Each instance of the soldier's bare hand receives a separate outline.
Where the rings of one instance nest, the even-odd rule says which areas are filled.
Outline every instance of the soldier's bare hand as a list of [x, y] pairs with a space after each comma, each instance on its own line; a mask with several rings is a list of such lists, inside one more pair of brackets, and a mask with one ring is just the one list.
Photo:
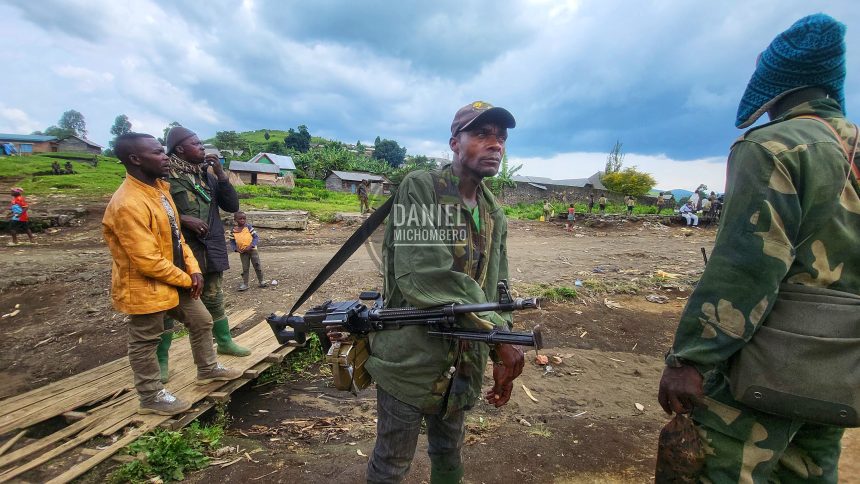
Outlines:
[[667, 414], [678, 413], [690, 413], [695, 405], [703, 399], [703, 379], [696, 367], [685, 365], [677, 368], [665, 367], [659, 386], [658, 402]]

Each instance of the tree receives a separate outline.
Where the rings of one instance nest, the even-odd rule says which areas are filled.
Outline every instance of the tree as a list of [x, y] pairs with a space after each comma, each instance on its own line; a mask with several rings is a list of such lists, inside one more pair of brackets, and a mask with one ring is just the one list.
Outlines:
[[264, 133], [264, 137], [266, 141], [269, 141], [270, 137], [270, 134], [268, 130], [267, 129]]
[[656, 182], [652, 175], [638, 171], [635, 166], [607, 174], [602, 177], [601, 181], [610, 191], [626, 195], [639, 196], [647, 194], [654, 186]]
[[285, 145], [275, 140], [268, 142], [265, 146], [265, 152], [270, 153], [281, 155], [285, 154]]
[[214, 143], [219, 150], [228, 150], [235, 151], [242, 148], [245, 144], [245, 140], [234, 131], [218, 131], [215, 135], [215, 143]]
[[83, 115], [79, 112], [73, 109], [64, 112], [61, 117], [58, 123], [59, 128], [71, 133], [82, 138], [85, 138], [87, 134], [86, 123]]
[[310, 147], [311, 136], [306, 125], [298, 125], [298, 131], [291, 128], [288, 131], [288, 133], [284, 140], [285, 147], [299, 153], [307, 153]]
[[404, 161], [407, 149], [404, 147], [400, 147], [398, 143], [395, 140], [381, 139], [377, 136], [375, 143], [375, 149], [373, 157], [377, 159], [384, 160], [392, 167], [399, 167]]
[[490, 188], [493, 193], [503, 197], [506, 188], [512, 188], [516, 186], [513, 176], [524, 166], [521, 164], [511, 168], [508, 163], [507, 154], [505, 154], [502, 159], [500, 169], [497, 175], [489, 180]]
[[618, 139], [613, 148], [608, 155], [604, 171], [604, 174], [608, 174], [618, 172], [620, 171], [623, 164], [624, 153], [622, 151], [622, 143]]
[[109, 131], [114, 135], [114, 139], [109, 142], [110, 146], [110, 149], [112, 152], [115, 145], [115, 138], [128, 133], [132, 131], [132, 126], [128, 118], [125, 114], [121, 114], [116, 117], [113, 125]]
[[75, 134], [75, 132], [67, 129], [61, 128], [55, 125], [53, 125], [44, 130], [44, 135], [49, 136], [53, 136], [59, 139], [66, 138]]

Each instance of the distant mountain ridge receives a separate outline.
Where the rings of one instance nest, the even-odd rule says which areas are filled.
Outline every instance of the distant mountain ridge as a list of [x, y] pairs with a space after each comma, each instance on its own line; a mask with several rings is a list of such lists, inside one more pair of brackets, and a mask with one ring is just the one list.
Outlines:
[[652, 189], [649, 193], [649, 195], [658, 196], [660, 192], [667, 193], [672, 193], [675, 197], [676, 200], [680, 200], [681, 198], [685, 198], [690, 196], [694, 193], [691, 191], [682, 189], [664, 190], [656, 189]]

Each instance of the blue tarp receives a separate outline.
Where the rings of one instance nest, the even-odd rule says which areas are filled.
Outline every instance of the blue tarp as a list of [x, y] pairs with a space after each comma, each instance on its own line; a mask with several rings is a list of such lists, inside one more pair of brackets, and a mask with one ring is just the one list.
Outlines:
[[18, 152], [17, 151], [14, 146], [10, 143], [4, 143], [3, 142], [2, 147], [3, 154], [8, 155], [16, 154]]

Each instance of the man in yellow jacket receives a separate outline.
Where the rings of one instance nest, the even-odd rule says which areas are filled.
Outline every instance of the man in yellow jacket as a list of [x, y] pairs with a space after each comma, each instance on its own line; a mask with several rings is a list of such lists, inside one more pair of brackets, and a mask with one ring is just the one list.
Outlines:
[[226, 368], [218, 364], [212, 342], [212, 318], [199, 298], [203, 287], [203, 279], [198, 263], [180, 233], [177, 211], [170, 194], [170, 185], [162, 179], [169, 174], [169, 160], [160, 143], [149, 134], [129, 133], [116, 138], [115, 153], [124, 165], [128, 175], [109, 201], [103, 220], [104, 236], [112, 255], [111, 295], [114, 308], [130, 315], [128, 327], [128, 354], [140, 403], [140, 414], [174, 415], [185, 411], [191, 406], [162, 387], [156, 353], [163, 329], [163, 321], [166, 314], [182, 322], [189, 330], [192, 353], [197, 369], [197, 384], [237, 379], [243, 372]]

